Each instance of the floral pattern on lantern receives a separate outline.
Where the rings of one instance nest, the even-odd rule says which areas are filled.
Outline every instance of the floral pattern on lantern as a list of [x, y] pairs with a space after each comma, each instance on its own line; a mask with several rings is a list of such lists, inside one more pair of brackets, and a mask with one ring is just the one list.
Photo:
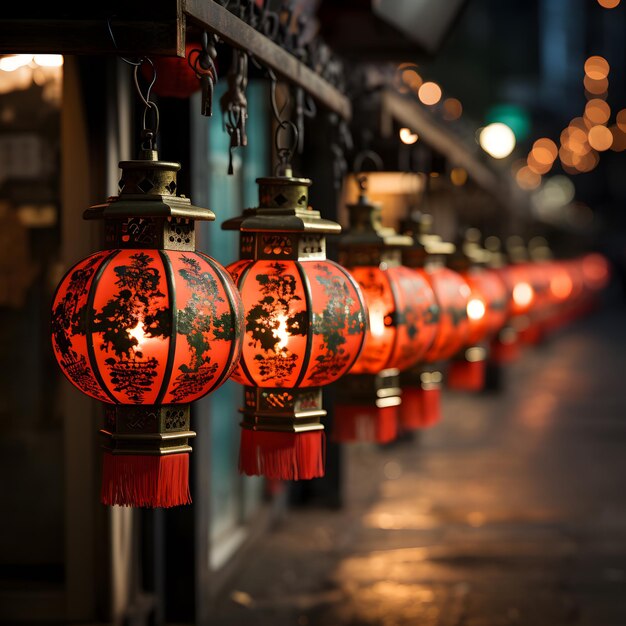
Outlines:
[[361, 349], [365, 324], [362, 300], [357, 288], [347, 272], [339, 265], [329, 260], [309, 261], [260, 261], [239, 261], [228, 268], [240, 290], [245, 309], [245, 338], [241, 359], [233, 378], [242, 384], [260, 387], [307, 387], [325, 385], [335, 381], [350, 369]]
[[212, 259], [198, 252], [139, 250], [114, 250], [97, 253], [78, 263], [63, 279], [54, 298], [52, 321], [53, 349], [64, 374], [79, 390], [101, 401], [118, 404], [174, 404], [194, 401], [212, 391], [230, 375], [241, 343], [237, 330], [241, 314], [240, 302], [230, 276]]

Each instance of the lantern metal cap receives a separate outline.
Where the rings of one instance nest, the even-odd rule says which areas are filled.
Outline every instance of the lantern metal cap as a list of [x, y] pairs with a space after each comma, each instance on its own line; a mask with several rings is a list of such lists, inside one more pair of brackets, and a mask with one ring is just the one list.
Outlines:
[[209, 209], [192, 205], [190, 199], [176, 195], [177, 185], [176, 176], [181, 166], [175, 162], [159, 161], [156, 150], [145, 150], [140, 153], [141, 159], [119, 162], [122, 174], [119, 184], [120, 192], [118, 196], [110, 197], [106, 203], [95, 205], [87, 209], [83, 214], [84, 219], [124, 219], [130, 217], [161, 218], [180, 218], [209, 221], [215, 220], [215, 214]]
[[453, 243], [444, 241], [439, 235], [435, 235], [430, 232], [432, 225], [432, 217], [427, 214], [423, 214], [419, 212], [412, 212], [407, 219], [401, 222], [401, 228], [404, 233], [410, 237], [412, 243], [411, 247], [403, 251], [403, 260], [406, 265], [410, 267], [421, 267], [428, 261], [435, 261], [437, 257], [452, 255], [455, 251], [456, 247]]
[[451, 268], [459, 271], [463, 271], [473, 267], [483, 267], [489, 264], [491, 257], [491, 253], [480, 245], [481, 234], [479, 230], [475, 228], [468, 228], [464, 233], [461, 241], [457, 248], [450, 264]]
[[342, 238], [341, 243], [342, 248], [365, 246], [377, 246], [383, 248], [404, 248], [412, 245], [413, 241], [410, 236], [398, 234], [394, 228], [382, 226], [382, 208], [380, 204], [371, 202], [365, 193], [361, 193], [356, 203], [347, 205], [349, 213], [349, 223], [350, 231]]
[[334, 234], [341, 232], [341, 226], [336, 222], [322, 218], [320, 212], [311, 208], [308, 204], [308, 189], [311, 184], [311, 179], [284, 176], [279, 176], [256, 179], [259, 186], [259, 207], [246, 209], [242, 215], [224, 222], [221, 227], [226, 230], [238, 230], [244, 232], [292, 232]]

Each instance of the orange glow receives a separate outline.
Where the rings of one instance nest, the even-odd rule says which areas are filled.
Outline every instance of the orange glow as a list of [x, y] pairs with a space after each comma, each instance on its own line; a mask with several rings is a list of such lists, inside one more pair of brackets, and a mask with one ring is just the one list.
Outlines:
[[598, 125], [589, 130], [588, 140], [591, 147], [599, 151], [603, 151], [607, 150], [611, 147], [613, 140], [613, 136], [610, 130], [604, 126]]
[[593, 253], [585, 256], [582, 261], [582, 270], [584, 278], [590, 285], [593, 289], [600, 289], [607, 286], [610, 274], [609, 264], [605, 257], [597, 253]]
[[463, 108], [461, 103], [458, 99], [454, 98], [446, 98], [443, 102], [443, 118], [449, 121], [456, 120], [460, 118], [462, 114]]
[[551, 170], [552, 166], [552, 161], [545, 163], [540, 162], [535, 156], [536, 150], [533, 149], [529, 154], [527, 160], [527, 165], [530, 170], [537, 174], [542, 175], [547, 173]]
[[616, 152], [620, 152], [626, 150], [626, 132], [622, 129], [616, 125], [612, 125], [609, 129], [613, 136], [613, 142], [610, 149]]
[[616, 122], [618, 127], [624, 132], [626, 132], [626, 109], [622, 109], [617, 113], [616, 118]]
[[610, 106], [603, 100], [597, 98], [588, 101], [585, 107], [585, 117], [591, 121], [595, 125], [602, 124], [606, 124], [610, 118], [611, 112]]
[[608, 90], [609, 84], [608, 78], [593, 79], [586, 75], [584, 78], [583, 82], [585, 90], [590, 94], [592, 94], [596, 97], [605, 97]]
[[450, 179], [452, 183], [456, 186], [463, 186], [467, 182], [468, 176], [467, 171], [463, 168], [453, 168], [450, 172]]
[[532, 150], [533, 158], [539, 163], [545, 165], [550, 165], [554, 162], [558, 155], [558, 148], [554, 141], [548, 138], [540, 138], [534, 142]]
[[524, 166], [518, 170], [515, 176], [517, 182], [519, 186], [523, 189], [529, 190], [536, 189], [540, 185], [541, 181], [541, 176], [531, 170], [528, 166]]
[[514, 301], [517, 306], [522, 307], [528, 307], [531, 303], [534, 297], [534, 291], [532, 287], [529, 283], [525, 282], [521, 282], [516, 284], [513, 290], [512, 295]]
[[485, 315], [486, 310], [485, 303], [481, 300], [477, 298], [473, 298], [468, 301], [467, 307], [467, 314], [470, 320], [476, 321], [482, 319]]
[[418, 134], [414, 133], [408, 128], [405, 127], [400, 129], [399, 134], [401, 141], [405, 144], [410, 145], [416, 143], [418, 139]]
[[586, 129], [584, 131], [577, 126], [571, 125], [564, 132], [561, 137], [561, 140], [563, 144], [568, 150], [577, 155], [581, 156], [585, 154], [589, 151], [588, 137], [588, 133]]
[[417, 66], [413, 63], [401, 63], [398, 67], [396, 75], [396, 83], [399, 93], [408, 93], [412, 91], [416, 93], [424, 81], [417, 71]]
[[593, 170], [598, 165], [599, 161], [599, 155], [595, 150], [591, 150], [586, 154], [581, 157], [578, 157], [575, 163], [576, 169], [580, 172], [589, 172]]
[[600, 56], [591, 56], [585, 61], [584, 68], [585, 73], [590, 79], [598, 81], [607, 78], [610, 70], [610, 66], [606, 59]]
[[566, 272], [562, 272], [553, 276], [550, 282], [550, 289], [552, 293], [557, 299], [564, 300], [568, 298], [572, 292], [573, 286], [571, 278]]
[[436, 83], [432, 82], [426, 82], [419, 87], [418, 96], [421, 102], [426, 105], [432, 105], [437, 104], [440, 100], [442, 96], [442, 91], [440, 87]]
[[604, 8], [607, 9], [611, 9], [615, 8], [620, 4], [621, 0], [597, 0], [599, 5]]

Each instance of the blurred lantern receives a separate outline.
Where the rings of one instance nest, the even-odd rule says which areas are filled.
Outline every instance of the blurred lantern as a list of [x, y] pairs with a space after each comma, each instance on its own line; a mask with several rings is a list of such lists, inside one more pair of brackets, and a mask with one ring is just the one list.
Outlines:
[[509, 236], [506, 241], [506, 246], [509, 263], [503, 270], [502, 274], [511, 296], [509, 307], [510, 316], [509, 323], [515, 330], [520, 340], [530, 325], [530, 313], [536, 299], [535, 289], [533, 285], [533, 272], [528, 261], [528, 251], [521, 237], [517, 236]]
[[425, 277], [434, 292], [437, 313], [433, 320], [436, 324], [434, 338], [422, 358], [426, 365], [417, 365], [403, 373], [401, 379], [403, 396], [406, 400], [403, 421], [414, 420], [424, 426], [429, 426], [439, 421], [441, 415], [440, 408], [440, 396], [443, 377], [439, 363], [455, 355], [464, 345], [469, 331], [467, 312], [470, 290], [468, 285], [458, 273], [444, 266], [444, 259], [455, 251], [454, 244], [442, 241], [441, 237], [429, 233], [432, 220], [428, 215], [411, 214], [411, 219], [403, 224], [404, 233], [412, 235], [414, 242], [411, 247], [403, 249], [403, 260], [406, 265]]
[[239, 469], [247, 475], [262, 475], [274, 479], [308, 479], [323, 476], [323, 426], [319, 420], [326, 414], [322, 407], [322, 386], [334, 382], [348, 371], [359, 355], [365, 338], [366, 319], [363, 298], [357, 284], [344, 268], [326, 258], [325, 235], [341, 232], [338, 224], [321, 218], [320, 213], [308, 207], [308, 179], [291, 177], [291, 168], [285, 168], [285, 176], [258, 179], [260, 207], [246, 210], [242, 217], [227, 221], [223, 228], [240, 230], [240, 260], [228, 267], [242, 295], [245, 315], [245, 337], [241, 359], [233, 378], [245, 386]]
[[476, 229], [468, 229], [450, 265], [460, 272], [470, 288], [470, 295], [467, 305], [467, 313], [469, 330], [465, 347], [450, 363], [447, 381], [449, 388], [470, 391], [477, 391], [484, 388], [487, 358], [486, 342], [498, 333], [506, 321], [507, 293], [504, 283], [497, 273], [485, 267], [491, 257], [490, 252], [480, 246], [480, 232]]
[[[207, 35], [205, 33], [206, 43], [206, 48], [199, 43], [187, 42], [184, 57], [155, 57], [153, 61], [155, 71], [160, 75], [160, 80], [154, 84], [153, 92], [162, 97], [186, 99], [203, 88], [203, 84], [209, 83], [211, 89], [214, 81], [212, 77], [217, 75], [214, 64], [216, 53], [215, 49], [211, 46]], [[144, 65], [142, 71], [144, 78], [149, 81], [151, 77], [151, 70]]]
[[240, 351], [241, 303], [235, 287], [227, 272], [213, 259], [195, 251], [194, 220], [214, 220], [213, 211], [193, 206], [188, 199], [175, 195], [178, 164], [158, 160], [156, 150], [144, 150], [139, 160], [121, 162], [120, 195], [85, 211], [85, 219], [104, 219], [106, 249], [79, 262], [65, 275], [55, 295], [52, 316], [52, 342], [55, 356], [64, 374], [82, 392], [107, 404], [103, 434], [106, 438], [101, 499], [104, 504], [156, 507], [168, 507], [191, 502], [188, 484], [188, 439], [196, 435], [190, 429], [190, 403], [215, 389], [229, 376]]
[[337, 414], [334, 431], [335, 438], [340, 441], [370, 440], [383, 443], [394, 439], [397, 434], [400, 403], [399, 372], [415, 365], [423, 356], [434, 338], [437, 309], [432, 290], [423, 276], [401, 265], [401, 250], [413, 243], [410, 237], [398, 235], [393, 229], [382, 226], [380, 205], [370, 202], [366, 193], [367, 175], [362, 174], [357, 177], [361, 194], [355, 204], [349, 205], [349, 232], [341, 239], [340, 256], [342, 263], [348, 267], [363, 290], [369, 313], [369, 327], [363, 352], [338, 391]]

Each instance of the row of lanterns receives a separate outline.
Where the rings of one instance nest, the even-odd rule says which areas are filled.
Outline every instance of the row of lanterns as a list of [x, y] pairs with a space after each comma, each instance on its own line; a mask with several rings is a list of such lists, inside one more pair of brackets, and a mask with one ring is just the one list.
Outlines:
[[[214, 390], [231, 376], [244, 386], [240, 471], [275, 479], [308, 479], [324, 475], [323, 387], [340, 379], [333, 436], [339, 441], [367, 440], [385, 442], [394, 439], [399, 428], [410, 430], [437, 422], [445, 361], [452, 360], [447, 372], [452, 387], [478, 389], [489, 343], [505, 355], [506, 329], [529, 333], [531, 328], [548, 326], [587, 302], [606, 282], [608, 271], [603, 257], [491, 267], [493, 257], [470, 235], [459, 249], [429, 232], [424, 217], [402, 224], [402, 234], [381, 225], [381, 207], [368, 201], [366, 176], [360, 177], [361, 196], [350, 208], [350, 226], [340, 243], [340, 264], [326, 258], [326, 235], [340, 233], [341, 227], [308, 206], [309, 179], [292, 177], [291, 168], [283, 162], [278, 176], [259, 179], [259, 205], [222, 226], [240, 232], [240, 260], [226, 268], [195, 249], [195, 221], [216, 219], [213, 213], [176, 194], [179, 164], [158, 160], [151, 131], [146, 131], [139, 160], [122, 162], [119, 195], [86, 210], [84, 218], [104, 220], [106, 248], [75, 264], [60, 283], [52, 307], [52, 348], [63, 373], [81, 391], [105, 404], [104, 453], [101, 501], [108, 505], [168, 507], [191, 502], [188, 481], [191, 403]], [[522, 330], [520, 320], [530, 320]]]

